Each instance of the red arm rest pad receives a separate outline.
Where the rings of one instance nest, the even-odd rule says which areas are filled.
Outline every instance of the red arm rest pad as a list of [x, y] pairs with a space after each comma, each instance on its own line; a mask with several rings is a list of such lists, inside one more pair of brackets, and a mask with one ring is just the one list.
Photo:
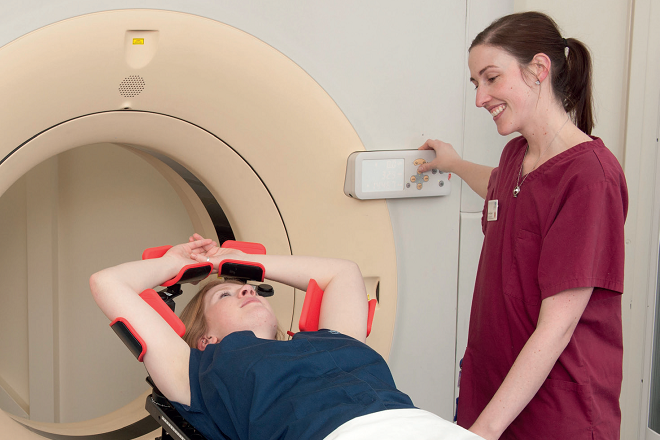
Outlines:
[[[169, 324], [180, 337], [183, 337], [185, 333], [185, 325], [180, 319], [160, 297], [156, 291], [152, 289], [147, 289], [139, 295], [143, 300], [159, 313], [162, 318]], [[146, 352], [146, 345], [145, 350]]]
[[172, 246], [170, 245], [166, 245], [162, 246], [145, 249], [142, 255], [142, 260], [148, 259], [159, 258], [163, 256]]
[[[315, 280], [311, 279], [309, 283], [305, 297], [299, 323], [299, 327], [300, 331], [317, 331], [319, 328], [320, 309], [324, 292], [319, 287]], [[368, 302], [367, 336], [370, 334], [377, 303], [377, 299], [373, 299]]]
[[144, 355], [146, 352], [146, 344], [133, 328], [128, 321], [121, 317], [117, 317], [110, 325], [117, 335], [125, 344], [138, 360], [142, 363]]
[[[145, 342], [125, 318], [118, 316], [110, 325], [117, 335], [124, 343], [141, 363], [147, 350], [147, 346]], [[174, 313], [153, 289], [146, 289], [139, 296], [157, 312], [173, 329], [181, 338], [185, 333], [185, 326], [181, 320]]]
[[371, 331], [372, 325], [373, 320], [377, 303], [377, 299], [371, 299], [368, 303], [368, 311], [367, 332], [367, 337], [368, 337]]
[[197, 263], [184, 266], [175, 277], [161, 284], [161, 286], [166, 287], [179, 283], [200, 281], [206, 278], [211, 272], [213, 268], [213, 264], [208, 262], [203, 263]]
[[219, 264], [218, 277], [227, 276], [231, 277], [232, 276], [239, 278], [243, 278], [251, 280], [264, 282], [265, 268], [262, 264], [255, 262], [251, 262], [239, 260], [228, 259], [226, 260], [222, 260]]
[[299, 327], [300, 331], [318, 331], [319, 319], [321, 305], [324, 292], [318, 285], [315, 280], [310, 279], [307, 289], [299, 322]]
[[227, 240], [222, 244], [221, 248], [231, 248], [239, 250], [247, 254], [266, 254], [266, 249], [263, 245], [259, 243], [245, 242], [231, 240]]

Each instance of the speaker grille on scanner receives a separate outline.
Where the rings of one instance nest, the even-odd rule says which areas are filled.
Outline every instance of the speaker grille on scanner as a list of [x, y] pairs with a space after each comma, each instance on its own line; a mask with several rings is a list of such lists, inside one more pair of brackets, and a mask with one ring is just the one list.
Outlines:
[[144, 90], [145, 84], [144, 79], [137, 75], [132, 75], [127, 77], [120, 83], [119, 87], [119, 91], [122, 96], [127, 97], [134, 97], [140, 94]]

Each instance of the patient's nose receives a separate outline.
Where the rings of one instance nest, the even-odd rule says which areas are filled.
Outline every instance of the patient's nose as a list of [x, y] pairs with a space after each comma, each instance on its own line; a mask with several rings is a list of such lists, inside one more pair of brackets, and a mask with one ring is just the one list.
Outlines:
[[242, 297], [247, 296], [256, 296], [256, 292], [252, 286], [248, 284], [246, 284], [241, 288], [240, 293], [241, 298]]

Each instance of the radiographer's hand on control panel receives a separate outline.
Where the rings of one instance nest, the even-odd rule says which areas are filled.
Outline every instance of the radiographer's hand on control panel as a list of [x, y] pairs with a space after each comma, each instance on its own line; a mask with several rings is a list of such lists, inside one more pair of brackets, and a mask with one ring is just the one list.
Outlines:
[[431, 162], [424, 163], [418, 167], [418, 172], [423, 173], [431, 170], [432, 169], [437, 169], [449, 173], [454, 172], [455, 165], [458, 161], [462, 160], [451, 144], [436, 140], [428, 139], [418, 150], [435, 150], [436, 158]]

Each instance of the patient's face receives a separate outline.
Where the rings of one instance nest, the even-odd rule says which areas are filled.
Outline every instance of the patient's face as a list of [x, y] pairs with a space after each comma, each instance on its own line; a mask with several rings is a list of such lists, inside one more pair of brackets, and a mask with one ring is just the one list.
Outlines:
[[274, 339], [277, 331], [277, 320], [273, 311], [267, 300], [257, 294], [252, 286], [236, 282], [226, 282], [213, 287], [206, 294], [204, 300], [204, 309], [210, 335], [215, 336], [220, 340], [229, 334], [237, 331], [250, 330], [254, 332], [257, 337], [267, 339]]

